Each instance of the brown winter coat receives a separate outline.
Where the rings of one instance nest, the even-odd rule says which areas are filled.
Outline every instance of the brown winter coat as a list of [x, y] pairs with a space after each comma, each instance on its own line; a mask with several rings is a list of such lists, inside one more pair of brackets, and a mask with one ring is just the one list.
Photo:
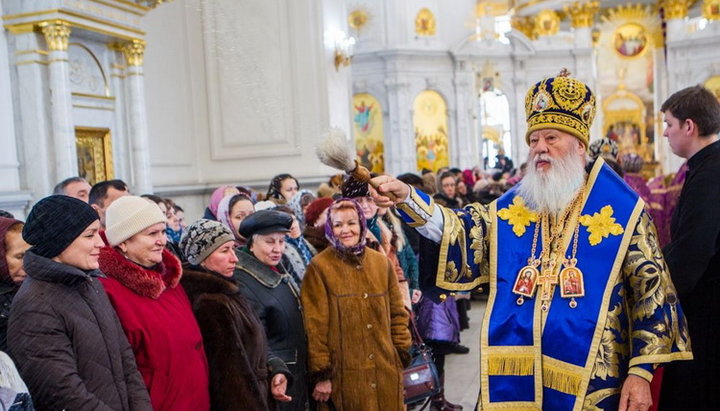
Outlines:
[[185, 266], [181, 282], [189, 297], [203, 337], [210, 373], [211, 410], [263, 411], [276, 409], [275, 401], [271, 397], [269, 384], [271, 376], [277, 373], [275, 369], [280, 368], [280, 372], [289, 373], [283, 362], [275, 357], [269, 363], [267, 341], [263, 327], [252, 308], [241, 295], [239, 287], [232, 278], [225, 278], [217, 274], [202, 270], [198, 267]]
[[338, 410], [352, 410], [381, 411], [404, 410], [401, 371], [409, 359], [408, 350], [411, 344], [408, 322], [409, 318], [398, 288], [394, 270], [387, 257], [366, 247], [363, 256], [342, 256], [330, 246], [311, 260], [304, 277], [301, 294], [308, 340], [309, 368], [313, 384], [328, 379], [332, 381], [332, 401]]

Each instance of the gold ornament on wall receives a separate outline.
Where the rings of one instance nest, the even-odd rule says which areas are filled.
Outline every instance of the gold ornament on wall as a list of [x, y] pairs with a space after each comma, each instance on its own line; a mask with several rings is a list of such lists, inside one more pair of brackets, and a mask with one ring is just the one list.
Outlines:
[[45, 38], [47, 45], [49, 51], [68, 51], [68, 43], [71, 31], [69, 23], [61, 20], [57, 20], [55, 21], [49, 21], [38, 24]]
[[422, 8], [418, 13], [415, 20], [415, 34], [422, 36], [432, 36], [436, 34], [436, 22], [435, 17], [431, 11], [427, 8]]
[[367, 25], [369, 18], [369, 13], [363, 9], [359, 8], [352, 11], [348, 16], [348, 26], [355, 30], [359, 31]]
[[572, 25], [573, 28], [587, 28], [592, 27], [595, 15], [599, 9], [599, 2], [597, 1], [581, 2], [577, 1], [564, 7], [565, 12], [571, 17]]
[[715, 95], [719, 102], [720, 100], [720, 75], [717, 75], [710, 77], [703, 85]]
[[145, 45], [146, 45], [145, 41], [136, 39], [126, 43], [122, 45], [121, 49], [126, 59], [128, 66], [143, 66]]
[[720, 0], [704, 0], [702, 8], [703, 17], [708, 20], [720, 20]]
[[534, 34], [535, 30], [535, 19], [531, 16], [514, 16], [511, 20], [511, 27], [516, 30], [521, 32], [527, 37], [531, 39], [535, 38]]
[[633, 58], [641, 56], [646, 52], [649, 47], [651, 38], [644, 26], [636, 23], [627, 23], [618, 27], [613, 34], [613, 48], [620, 57], [627, 58]]
[[687, 17], [689, 8], [690, 0], [661, 0], [660, 5], [664, 10], [664, 14], [665, 20], [682, 19]]
[[535, 17], [535, 33], [539, 36], [548, 36], [557, 34], [559, 30], [560, 22], [560, 18], [557, 12], [553, 10], [549, 9], [545, 9], [538, 13]]

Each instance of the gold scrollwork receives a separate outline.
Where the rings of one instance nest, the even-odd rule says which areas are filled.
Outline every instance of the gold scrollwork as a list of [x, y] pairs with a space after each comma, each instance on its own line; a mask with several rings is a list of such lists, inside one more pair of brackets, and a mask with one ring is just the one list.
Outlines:
[[535, 16], [535, 33], [539, 36], [548, 36], [557, 34], [559, 30], [560, 24], [560, 18], [557, 12], [553, 10], [549, 9], [544, 9]]
[[661, 0], [660, 5], [664, 10], [665, 20], [682, 19], [688, 16], [688, 12], [690, 0]]
[[39, 24], [40, 29], [45, 38], [47, 45], [49, 51], [68, 51], [68, 43], [71, 31], [70, 24], [62, 20], [55, 20], [53, 21], [47, 21]]
[[574, 28], [587, 28], [592, 27], [595, 15], [599, 10], [599, 2], [597, 1], [581, 2], [577, 1], [564, 7], [565, 12], [571, 16], [572, 26]]
[[122, 45], [121, 49], [125, 57], [128, 66], [133, 66], [137, 67], [143, 65], [144, 54], [146, 42], [142, 40], [135, 39]]
[[535, 19], [530, 16], [516, 16], [511, 19], [511, 27], [514, 29], [519, 31], [529, 38], [534, 40], [535, 24]]
[[709, 20], [720, 20], [720, 0], [704, 0], [702, 8], [703, 13], [703, 17]]

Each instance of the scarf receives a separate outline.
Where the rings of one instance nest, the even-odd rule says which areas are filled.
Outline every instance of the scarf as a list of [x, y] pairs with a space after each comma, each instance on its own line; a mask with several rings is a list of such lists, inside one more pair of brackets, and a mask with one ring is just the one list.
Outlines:
[[311, 258], [312, 258], [312, 254], [305, 241], [303, 236], [301, 235], [297, 238], [292, 238], [286, 234], [286, 242], [298, 250], [306, 267], [309, 263]]
[[[358, 256], [363, 254], [366, 244], [366, 240], [367, 224], [361, 207], [353, 198], [340, 198], [331, 205], [326, 212], [328, 213], [327, 220], [325, 226], [325, 236], [328, 240], [330, 245], [341, 254], [349, 254]], [[335, 235], [333, 231], [332, 215], [333, 215], [335, 205], [344, 201], [350, 201], [354, 206], [358, 216], [360, 225], [360, 240], [356, 245], [349, 247], [344, 246], [341, 242]]]

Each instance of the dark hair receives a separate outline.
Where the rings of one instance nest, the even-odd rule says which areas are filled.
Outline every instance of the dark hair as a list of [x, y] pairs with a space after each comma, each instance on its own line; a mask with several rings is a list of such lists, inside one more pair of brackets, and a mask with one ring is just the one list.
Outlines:
[[410, 173], [403, 173], [405, 174], [397, 175], [397, 179], [409, 185], [422, 189], [424, 182], [421, 177], [416, 174]]
[[241, 201], [245, 200], [251, 202], [251, 204], [253, 204], [252, 199], [248, 196], [244, 194], [236, 194], [229, 200], [228, 209], [228, 213], [230, 213], [235, 204]]
[[455, 168], [450, 168], [448, 171], [452, 173], [457, 176], [457, 175], [462, 174], [462, 170], [458, 168], [454, 167]]
[[438, 179], [438, 183], [441, 184], [442, 180], [447, 179], [445, 178], [451, 177], [455, 180], [457, 180], [457, 177], [453, 172], [449, 171], [445, 171], [441, 173]]
[[156, 195], [150, 194], [142, 194], [140, 197], [148, 199], [152, 201], [157, 204], [164, 203], [167, 207], [167, 203], [160, 197]]
[[680, 90], [669, 97], [662, 105], [660, 111], [664, 112], [668, 111], [681, 122], [690, 119], [696, 124], [700, 136], [708, 136], [720, 132], [720, 103], [716, 97], [707, 89], [699, 85]]
[[2, 217], [14, 219], [14, 215], [13, 214], [9, 212], [4, 210], [0, 210], [0, 217]]
[[128, 187], [126, 183], [119, 179], [114, 179], [96, 183], [91, 189], [89, 195], [89, 204], [95, 204], [102, 207], [104, 201], [107, 197], [107, 193], [110, 188], [113, 188], [120, 191], [128, 191]]
[[288, 179], [293, 179], [298, 187], [299, 189], [299, 183], [296, 178], [289, 174], [279, 174], [272, 178], [266, 196], [269, 199], [275, 199], [284, 200], [284, 198], [280, 191], [281, 190], [282, 182]]
[[64, 195], [65, 193], [65, 189], [69, 184], [77, 182], [87, 182], [87, 180], [81, 177], [77, 176], [73, 177], [71, 177], [64, 180], [59, 183], [55, 186], [53, 190], [53, 194], [58, 195]]

